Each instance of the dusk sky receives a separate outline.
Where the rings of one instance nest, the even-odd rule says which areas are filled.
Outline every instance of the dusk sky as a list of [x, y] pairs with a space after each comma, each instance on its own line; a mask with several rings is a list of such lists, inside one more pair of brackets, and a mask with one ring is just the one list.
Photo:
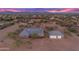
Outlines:
[[56, 12], [79, 12], [79, 8], [0, 8], [0, 12], [53, 12], [51, 13]]

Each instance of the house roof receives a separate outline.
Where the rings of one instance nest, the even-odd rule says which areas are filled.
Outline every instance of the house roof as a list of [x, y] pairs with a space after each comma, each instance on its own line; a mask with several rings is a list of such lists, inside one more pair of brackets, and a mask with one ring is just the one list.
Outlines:
[[27, 37], [33, 34], [34, 33], [35, 33], [40, 36], [44, 36], [44, 30], [41, 28], [25, 28], [20, 34], [20, 36], [27, 36]]
[[48, 32], [50, 34], [48, 35], [53, 35], [60, 36], [58, 35], [63, 36], [65, 35], [61, 32], [59, 31], [58, 31], [52, 31]]

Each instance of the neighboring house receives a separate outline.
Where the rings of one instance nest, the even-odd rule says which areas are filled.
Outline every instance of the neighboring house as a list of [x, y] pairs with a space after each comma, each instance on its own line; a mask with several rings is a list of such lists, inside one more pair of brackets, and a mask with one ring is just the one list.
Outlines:
[[51, 39], [61, 39], [65, 36], [64, 35], [62, 32], [58, 31], [51, 31], [49, 32], [48, 32], [50, 40]]
[[27, 38], [34, 34], [35, 34], [40, 37], [43, 37], [44, 35], [44, 30], [41, 28], [26, 28], [20, 33], [20, 37]]

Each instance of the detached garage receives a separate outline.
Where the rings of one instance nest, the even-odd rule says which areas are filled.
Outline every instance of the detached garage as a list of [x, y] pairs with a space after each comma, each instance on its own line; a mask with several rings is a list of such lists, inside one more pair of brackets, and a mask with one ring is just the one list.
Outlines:
[[48, 32], [50, 40], [51, 39], [61, 39], [65, 36], [64, 35], [62, 32], [58, 31], [51, 31], [49, 32]]

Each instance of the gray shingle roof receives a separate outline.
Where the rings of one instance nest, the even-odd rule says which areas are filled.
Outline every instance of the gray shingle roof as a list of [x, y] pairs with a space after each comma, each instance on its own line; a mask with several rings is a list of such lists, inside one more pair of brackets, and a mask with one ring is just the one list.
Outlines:
[[59, 31], [51, 31], [47, 33], [50, 35], [61, 36], [63, 37], [64, 35], [65, 34]]
[[21, 37], [28, 37], [34, 33], [35, 33], [39, 36], [44, 36], [44, 30], [41, 28], [25, 28], [20, 34]]

